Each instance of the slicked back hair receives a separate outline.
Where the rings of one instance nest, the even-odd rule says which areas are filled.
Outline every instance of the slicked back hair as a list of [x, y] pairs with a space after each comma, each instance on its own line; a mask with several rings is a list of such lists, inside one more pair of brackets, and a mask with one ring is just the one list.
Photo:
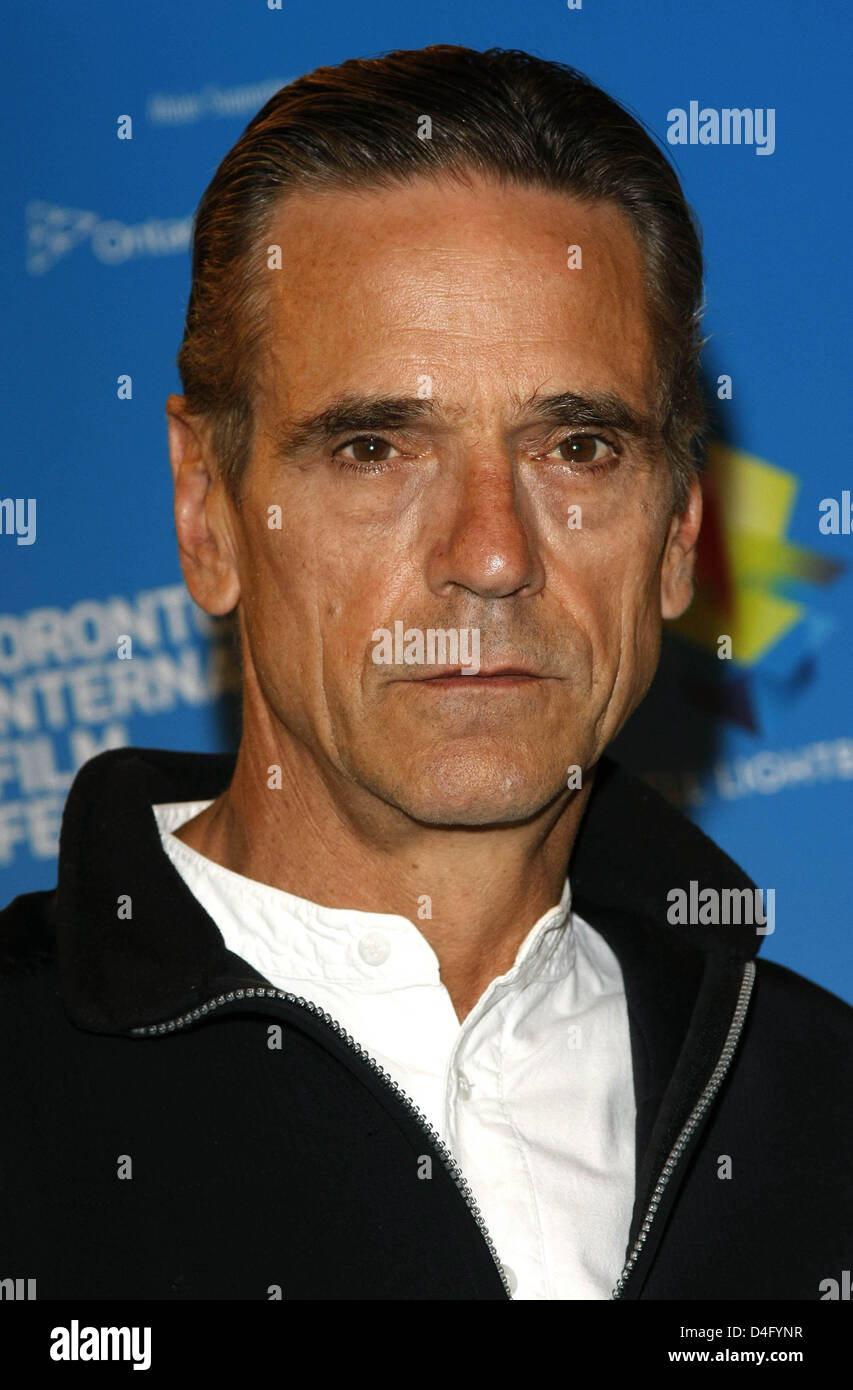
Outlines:
[[[221, 163], [202, 197], [194, 220], [192, 284], [178, 366], [189, 412], [207, 422], [217, 465], [236, 504], [253, 447], [254, 392], [267, 324], [266, 234], [282, 195], [296, 191], [387, 189], [423, 176], [467, 182], [473, 172], [519, 188], [540, 187], [590, 201], [606, 200], [624, 213], [640, 247], [656, 362], [655, 420], [671, 473], [673, 508], [682, 512], [690, 481], [700, 470], [708, 421], [699, 375], [703, 272], [701, 232], [667, 157], [641, 122], [574, 68], [519, 51], [438, 45], [321, 67], [283, 87], [260, 110]], [[431, 139], [418, 138], [423, 116], [431, 119]]]

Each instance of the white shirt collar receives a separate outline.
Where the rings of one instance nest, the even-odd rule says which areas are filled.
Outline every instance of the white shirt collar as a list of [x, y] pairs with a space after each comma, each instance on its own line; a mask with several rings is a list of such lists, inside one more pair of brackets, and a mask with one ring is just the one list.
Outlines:
[[[438, 957], [414, 922], [401, 915], [327, 907], [231, 871], [204, 856], [175, 837], [174, 831], [211, 804], [211, 800], [152, 805], [165, 851], [214, 921], [230, 921], [229, 947], [257, 964], [265, 976], [298, 984], [319, 980], [341, 983], [370, 993], [396, 990], [410, 985], [437, 984], [440, 980]], [[571, 917], [571, 888], [567, 877], [559, 903], [542, 915], [523, 938], [511, 969], [491, 984], [488, 994], [522, 987], [530, 978], [562, 978], [572, 966], [574, 956]]]

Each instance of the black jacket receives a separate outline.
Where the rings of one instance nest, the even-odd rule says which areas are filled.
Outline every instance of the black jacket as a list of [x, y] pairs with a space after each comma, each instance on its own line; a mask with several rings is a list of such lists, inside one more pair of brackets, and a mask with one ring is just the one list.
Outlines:
[[[226, 950], [221, 935], [162, 851], [151, 803], [216, 797], [231, 781], [232, 757], [121, 748], [85, 764], [72, 785], [63, 819], [57, 890], [20, 896], [0, 914], [0, 1278], [36, 1279], [38, 1299], [260, 1299], [419, 1299], [505, 1299], [509, 1292], [465, 1177], [413, 1104], [345, 1031], [318, 1008], [267, 986], [253, 968]], [[626, 1299], [820, 1299], [823, 1280], [840, 1279], [853, 1254], [853, 1127], [850, 1102], [853, 1011], [840, 999], [777, 964], [753, 960], [760, 938], [753, 927], [667, 925], [667, 891], [673, 887], [753, 888], [752, 882], [717, 846], [649, 789], [606, 756], [601, 762], [569, 867], [575, 909], [602, 934], [619, 959], [626, 986], [637, 1105], [635, 1203], [625, 1266], [614, 1295]], [[274, 1023], [282, 1026], [282, 1047], [268, 1046]], [[131, 897], [131, 919], [118, 916], [123, 895]]]

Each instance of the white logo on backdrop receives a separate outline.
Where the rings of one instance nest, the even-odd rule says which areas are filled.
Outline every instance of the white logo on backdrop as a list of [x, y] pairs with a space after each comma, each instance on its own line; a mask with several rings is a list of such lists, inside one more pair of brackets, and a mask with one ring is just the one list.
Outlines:
[[176, 126], [190, 124], [209, 117], [228, 117], [254, 115], [276, 91], [293, 79], [269, 79], [239, 86], [223, 88], [208, 83], [200, 92], [172, 94], [156, 93], [149, 96], [146, 105], [146, 117], [151, 124]]
[[58, 206], [42, 201], [34, 201], [26, 205], [27, 227], [26, 269], [32, 275], [42, 275], [84, 241], [89, 241], [94, 257], [103, 264], [115, 265], [144, 256], [159, 256], [186, 252], [191, 242], [192, 214], [180, 218], [164, 219], [150, 218], [139, 224], [128, 224], [112, 218], [105, 218], [93, 211]]

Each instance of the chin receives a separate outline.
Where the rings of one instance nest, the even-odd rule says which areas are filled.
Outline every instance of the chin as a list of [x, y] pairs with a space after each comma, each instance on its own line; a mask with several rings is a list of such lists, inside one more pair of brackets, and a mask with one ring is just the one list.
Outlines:
[[554, 784], [554, 767], [525, 767], [509, 760], [499, 763], [490, 758], [485, 765], [479, 759], [461, 756], [449, 761], [445, 759], [428, 765], [413, 763], [411, 777], [402, 782], [398, 769], [392, 787], [386, 789], [385, 796], [414, 820], [430, 825], [485, 826], [524, 822], [540, 812], [560, 795], [565, 787], [564, 783]]
[[493, 800], [473, 801], [469, 800], [465, 805], [458, 805], [445, 801], [428, 804], [422, 803], [411, 805], [400, 804], [400, 808], [414, 821], [422, 825], [448, 828], [493, 828], [501, 826], [519, 825], [528, 822], [544, 809], [544, 805], [528, 803], [509, 806], [496, 804]]

